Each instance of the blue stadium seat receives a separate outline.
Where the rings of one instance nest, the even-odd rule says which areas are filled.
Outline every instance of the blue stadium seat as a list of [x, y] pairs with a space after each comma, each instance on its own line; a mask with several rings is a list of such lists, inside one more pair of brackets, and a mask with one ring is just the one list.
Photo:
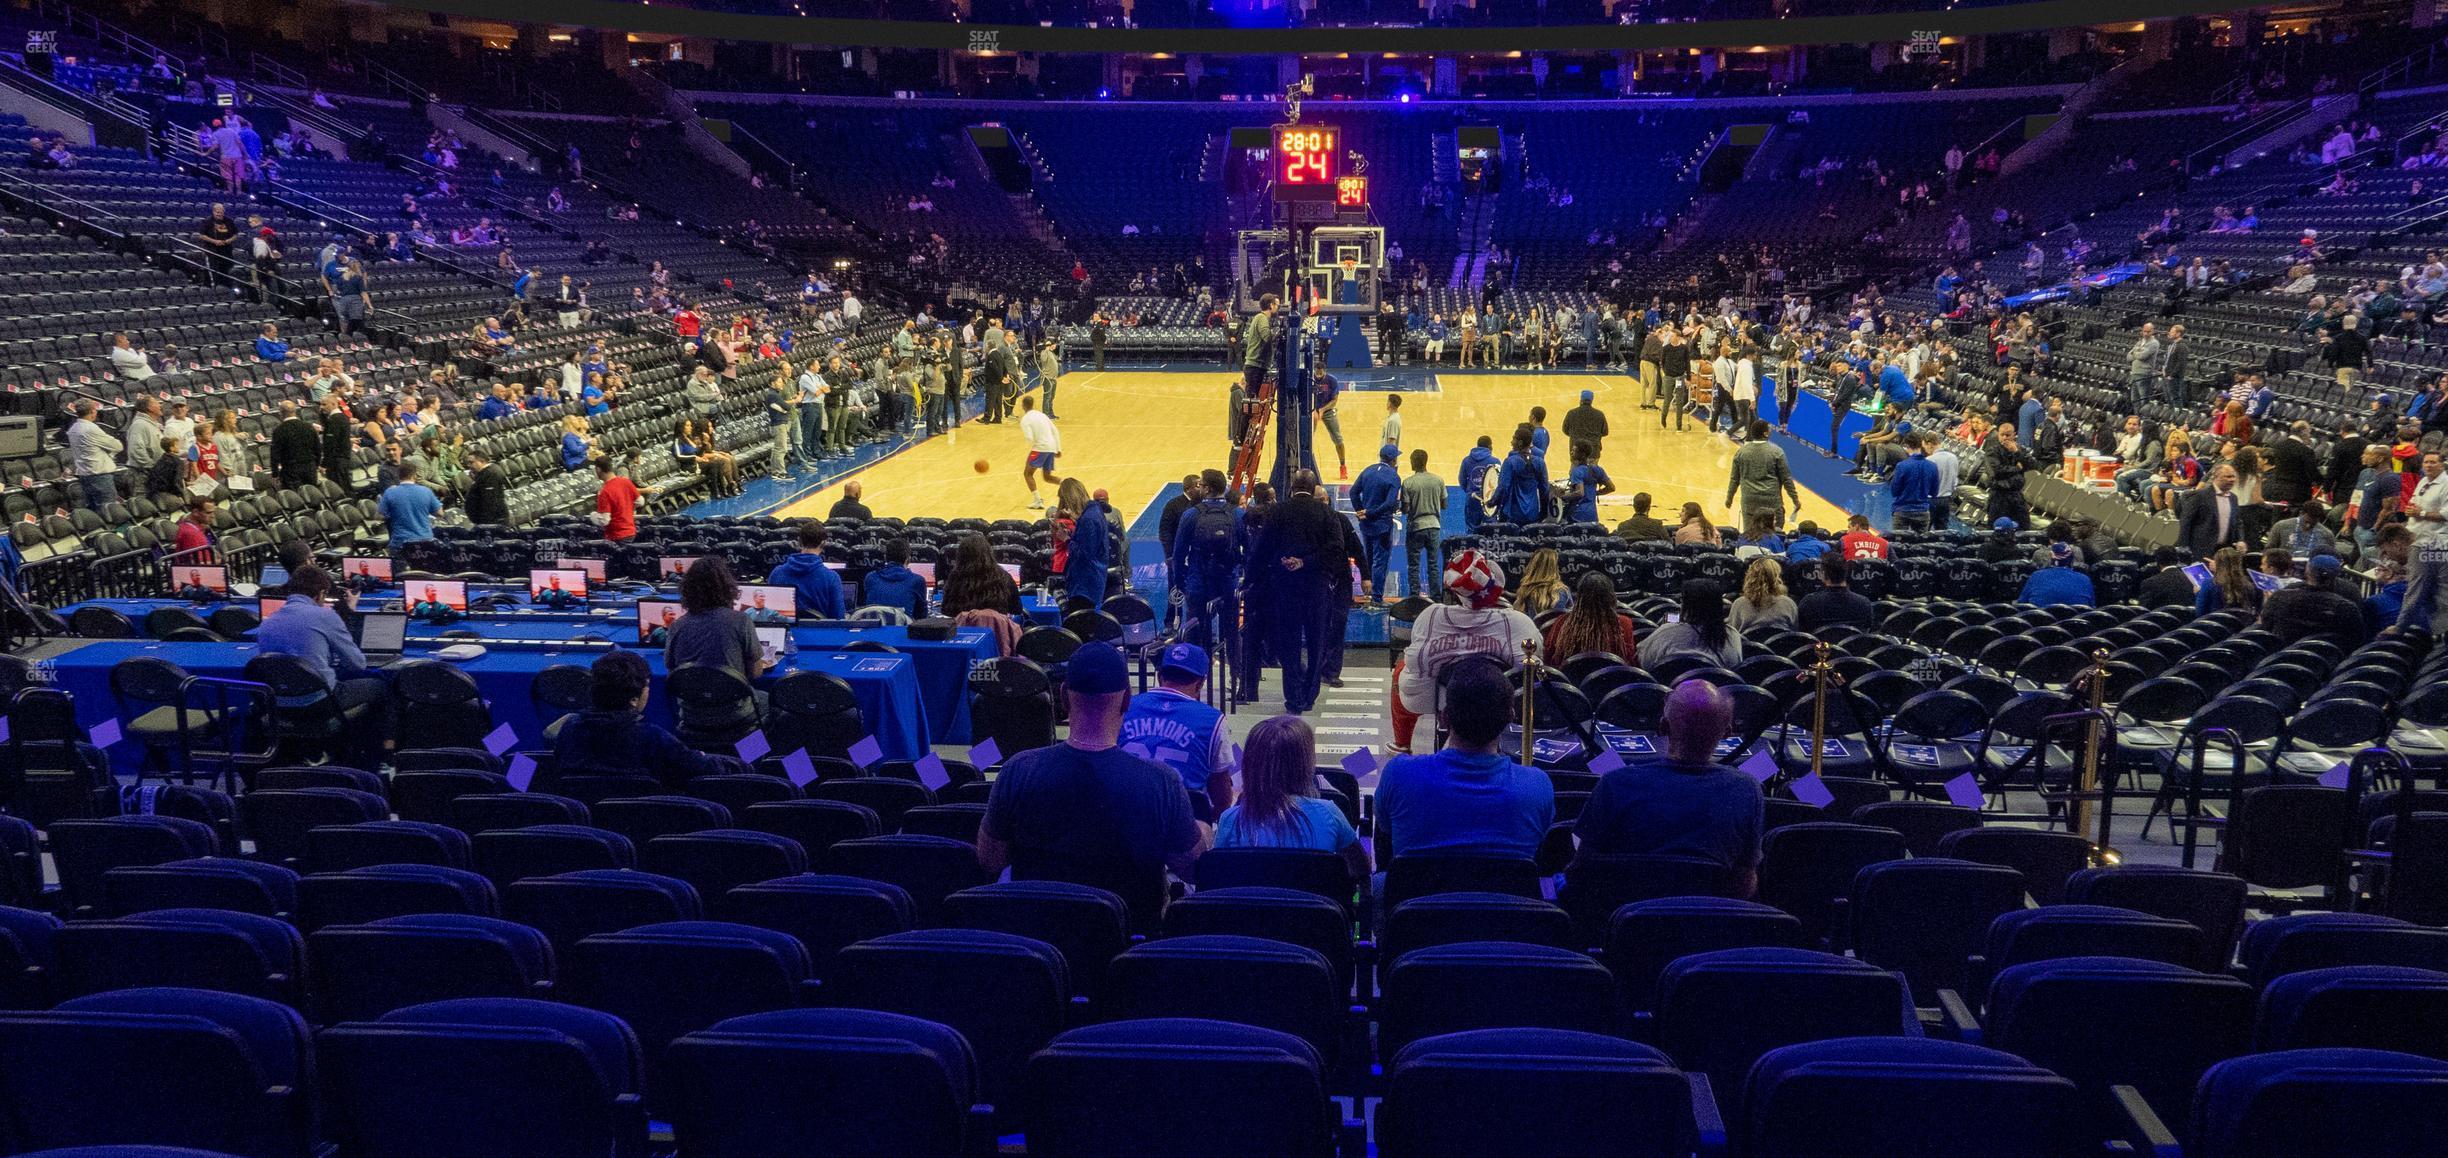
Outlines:
[[1716, 1089], [1735, 1090], [1759, 1056], [1781, 1046], [1837, 1038], [1887, 1035], [1913, 1037], [1921, 1033], [1907, 984], [1900, 975], [1854, 959], [1803, 949], [1761, 947], [1717, 950], [1682, 957], [1668, 965], [1658, 980], [1655, 1032], [1657, 1043], [1686, 1070], [1705, 1074]]
[[906, 890], [916, 905], [920, 926], [945, 925], [944, 903], [952, 894], [990, 883], [977, 861], [973, 845], [942, 837], [910, 834], [888, 834], [841, 841], [832, 846], [826, 856], [832, 872], [892, 883]]
[[590, 807], [595, 826], [627, 837], [633, 845], [642, 846], [656, 837], [732, 826], [732, 815], [726, 807], [712, 801], [685, 796], [649, 795], [604, 800]]
[[2196, 1095], [2188, 1158], [2293, 1158], [2315, 1154], [2352, 1155], [2356, 1158], [2425, 1158], [2438, 1152], [2441, 1137], [2448, 1136], [2448, 1061], [2380, 1050], [2335, 1048], [2290, 1050], [2252, 1055], [2221, 1062], [2204, 1075]]
[[1422, 1038], [1402, 1047], [1389, 1067], [1387, 1092], [1375, 1118], [1378, 1149], [1387, 1158], [1451, 1158], [1508, 1153], [1555, 1155], [1607, 1154], [1627, 1158], [1683, 1158], [1706, 1142], [1721, 1150], [1724, 1131], [1704, 1086], [1696, 1087], [1656, 1048], [1606, 1035], [1557, 1029], [1482, 1029]]
[[1418, 948], [1468, 941], [1507, 941], [1575, 949], [1574, 921], [1560, 906], [1543, 900], [1496, 893], [1452, 892], [1422, 896], [1396, 905], [1386, 917], [1378, 941], [1380, 955], [1391, 962]]
[[2223, 962], [2213, 963], [2203, 931], [2185, 922], [2103, 905], [2063, 904], [2016, 910], [1997, 916], [1988, 929], [1964, 996], [1978, 1001], [1997, 972], [2025, 963], [2064, 957], [2117, 957], [2159, 961], [2207, 970], [2223, 968]]
[[674, 1134], [686, 1153], [716, 1155], [805, 1154], [946, 1155], [970, 1152], [985, 1126], [972, 1127], [971, 1110], [978, 1100], [976, 1064], [966, 1040], [946, 1025], [898, 1014], [856, 1009], [794, 1009], [733, 1017], [674, 1041], [667, 1054]]
[[1909, 1037], [1853, 1037], [1793, 1044], [1767, 1052], [1749, 1071], [1738, 1100], [1743, 1109], [1731, 1126], [1738, 1152], [1757, 1158], [1956, 1158], [1974, 1153], [1987, 1158], [2058, 1158], [2083, 1152], [2077, 1090], [2071, 1082], [2005, 1052], [1964, 1043]]
[[279, 865], [222, 857], [198, 857], [156, 865], [118, 867], [103, 872], [104, 908], [110, 916], [170, 908], [220, 909], [291, 920], [298, 909], [298, 873]]
[[107, 903], [102, 876], [109, 868], [147, 865], [218, 855], [222, 850], [210, 825], [180, 817], [153, 815], [131, 815], [88, 820], [59, 820], [47, 832], [68, 916], [99, 916]]
[[1201, 935], [1170, 937], [1136, 944], [1113, 960], [1104, 1005], [1110, 1019], [1136, 1019], [1180, 1017], [1210, 1019], [1273, 1029], [1300, 1037], [1332, 1065], [1339, 1053], [1346, 1003], [1341, 977], [1320, 953], [1296, 945], [1250, 937]]
[[907, 931], [915, 926], [915, 907], [905, 891], [895, 885], [853, 877], [808, 873], [740, 885], [718, 900], [715, 917], [790, 934], [808, 950], [813, 975], [829, 979], [833, 963], [841, 948], [867, 939]]
[[1933, 1004], [1938, 989], [1961, 989], [1965, 983], [1967, 957], [1979, 949], [1993, 919], [2021, 909], [2025, 901], [2022, 873], [2005, 867], [1931, 856], [1867, 865], [1856, 874], [1844, 912], [1847, 919], [1844, 932], [1857, 958], [1903, 973], [1911, 985], [1917, 1004]]
[[807, 855], [795, 841], [767, 833], [744, 829], [709, 829], [691, 833], [662, 836], [649, 841], [640, 850], [641, 869], [687, 881], [705, 898], [718, 898], [739, 885], [807, 872]]
[[31, 910], [0, 906], [0, 1009], [44, 1009], [53, 1005], [53, 988], [58, 970], [54, 940], [61, 923], [55, 915]]
[[1128, 907], [1120, 896], [1092, 886], [1054, 881], [1020, 880], [979, 885], [953, 893], [943, 899], [940, 915], [946, 927], [988, 930], [1028, 937], [1053, 945], [1063, 953], [1076, 993], [1092, 997], [1101, 992], [1108, 962], [1129, 945]]
[[[1030, 1153], [1062, 1158], [1161, 1153], [1171, 1158], [1232, 1158], [1260, 1154], [1299, 1158], [1324, 1158], [1333, 1153], [1336, 1116], [1325, 1096], [1321, 1064], [1313, 1048], [1293, 1035], [1245, 1025], [1181, 1018], [1113, 1022], [1064, 1032], [1027, 1061], [1023, 1111]], [[1197, 1099], [1181, 1096], [1189, 1090], [1203, 1091]]]
[[1393, 961], [1383, 972], [1379, 1053], [1389, 1059], [1405, 1044], [1418, 1038], [1479, 1028], [1533, 1027], [1612, 1032], [1618, 1021], [1613, 980], [1595, 960], [1581, 953], [1542, 945], [1487, 941], [1446, 944], [1420, 949]]
[[2202, 969], [2224, 969], [2231, 960], [2244, 924], [2244, 910], [2249, 887], [2241, 878], [2229, 874], [2169, 866], [2127, 864], [2114, 867], [2088, 868], [2074, 874], [2066, 883], [2066, 902], [2110, 906], [2186, 922], [2201, 930], [2207, 943]]
[[1670, 963], [1684, 956], [1723, 949], [1766, 947], [1799, 948], [1802, 936], [1800, 920], [1774, 907], [1744, 900], [1713, 897], [1678, 897], [1639, 902], [1619, 908], [1610, 919], [1604, 959], [1616, 980], [1626, 1009], [1637, 1014], [1653, 1010], [1658, 979]]
[[338, 787], [306, 787], [286, 790], [256, 789], [238, 799], [240, 821], [259, 859], [293, 868], [301, 868], [308, 846], [307, 835], [312, 828], [387, 820], [390, 806], [382, 796], [357, 789]]
[[2321, 912], [2285, 915], [2258, 922], [2246, 930], [2239, 954], [2246, 977], [2261, 986], [2286, 973], [2343, 965], [2397, 965], [2448, 972], [2448, 930], [2425, 928], [2397, 918], [2367, 913]]
[[200, 909], [168, 909], [97, 921], [69, 923], [54, 938], [60, 969], [56, 992], [65, 995], [144, 987], [179, 987], [235, 993], [295, 1005], [303, 995], [304, 941], [296, 928], [284, 921], [252, 914]]
[[473, 836], [497, 829], [525, 827], [542, 824], [590, 824], [589, 809], [580, 801], [547, 793], [505, 791], [490, 793], [472, 793], [454, 796], [447, 803], [447, 822]]
[[314, 1065], [307, 1025], [295, 1011], [280, 1003], [235, 994], [178, 988], [133, 988], [71, 1000], [48, 1012], [0, 1013], [0, 1113], [9, 1124], [8, 1144], [21, 1150], [117, 1143], [187, 1146], [256, 1158], [308, 1158], [315, 1153]]
[[2399, 966], [2369, 965], [2300, 970], [2272, 979], [2262, 990], [2254, 1044], [2258, 1051], [2337, 1048], [2388, 1050], [2448, 1060], [2448, 972]]
[[806, 951], [793, 937], [765, 929], [719, 921], [673, 921], [587, 936], [566, 952], [557, 986], [565, 999], [618, 1017], [636, 1032], [646, 1057], [651, 1105], [663, 1105], [661, 1076], [668, 1044], [682, 1036], [737, 1016], [809, 1004], [814, 994]]
[[537, 930], [493, 917], [459, 914], [415, 914], [386, 918], [365, 924], [324, 926], [306, 937], [319, 1024], [374, 1019], [397, 1008], [463, 997], [545, 997], [554, 972], [550, 942]]
[[401, 820], [378, 820], [354, 824], [321, 826], [307, 830], [302, 872], [322, 873], [389, 864], [428, 864], [463, 869], [472, 867], [469, 837], [463, 831], [433, 822]]
[[702, 915], [700, 898], [687, 882], [630, 869], [596, 869], [523, 879], [509, 886], [504, 893], [505, 917], [544, 932], [558, 954], [564, 955], [585, 936], [671, 921], [694, 920]]
[[1350, 974], [1354, 945], [1351, 915], [1345, 906], [1311, 891], [1251, 885], [1198, 891], [1170, 904], [1165, 912], [1164, 931], [1173, 936], [1210, 934], [1249, 936], [1304, 946], [1324, 955], [1339, 978]]
[[1007, 1111], [1024, 1061], [1066, 1026], [1071, 991], [1065, 963], [1058, 949], [1034, 939], [981, 930], [923, 929], [871, 939], [848, 947], [839, 953], [826, 1001], [842, 1007], [881, 1010], [940, 1022], [963, 1034], [978, 1058], [981, 1100]]
[[2108, 957], [2067, 957], [2020, 964], [1999, 972], [1991, 986], [1983, 1043], [2012, 1053], [2074, 1081], [2091, 1107], [2100, 1138], [2116, 1136], [2122, 1129], [2111, 1086], [2132, 1086], [2167, 1122], [2181, 1122], [2196, 1082], [2211, 1064], [2249, 1052], [2256, 995], [2252, 987], [2232, 977], [2200, 973], [2175, 963]]
[[483, 916], [499, 915], [499, 899], [491, 881], [471, 871], [432, 865], [384, 865], [308, 876], [299, 881], [299, 924], [310, 930], [334, 924], [363, 924], [389, 917], [422, 913], [459, 913]]
[[635, 845], [622, 835], [582, 824], [542, 824], [529, 827], [482, 832], [471, 838], [476, 868], [503, 890], [522, 879], [597, 869], [623, 869], [636, 867]]
[[1763, 839], [1757, 900], [1792, 914], [1802, 922], [1805, 944], [1815, 946], [1828, 935], [1834, 916], [1834, 903], [1845, 896], [1861, 869], [1873, 864], [1905, 858], [1907, 851], [1902, 836], [1894, 830], [1820, 820], [1786, 825], [1771, 829]]
[[318, 1039], [330, 1116], [326, 1130], [345, 1153], [417, 1158], [488, 1154], [559, 1158], [638, 1158], [646, 1153], [646, 1121], [641, 1108], [642, 1074], [639, 1041], [618, 1018], [577, 1006], [519, 998], [468, 998], [398, 1008], [376, 1021], [344, 1023], [324, 1030]]

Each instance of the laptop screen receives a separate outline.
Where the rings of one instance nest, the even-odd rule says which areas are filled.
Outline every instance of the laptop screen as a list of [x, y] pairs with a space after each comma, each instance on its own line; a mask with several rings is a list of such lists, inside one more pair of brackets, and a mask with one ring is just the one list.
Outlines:
[[587, 594], [586, 573], [580, 570], [538, 569], [530, 571], [530, 598], [536, 600], [546, 598], [550, 592], [559, 592], [568, 597], [581, 600], [585, 599]]
[[781, 627], [759, 627], [754, 630], [766, 659], [770, 662], [778, 663], [787, 650], [788, 629]]
[[677, 602], [642, 600], [636, 605], [638, 620], [639, 640], [641, 644], [651, 644], [659, 642], [653, 637], [657, 630], [667, 630], [676, 623], [683, 613], [682, 605]]
[[577, 570], [583, 572], [590, 581], [601, 582], [606, 579], [606, 561], [599, 559], [564, 558], [556, 559], [555, 568], [565, 570]]
[[407, 605], [412, 612], [435, 606], [463, 613], [469, 608], [466, 585], [463, 581], [447, 580], [417, 580], [408, 583], [404, 590]]
[[189, 588], [199, 588], [217, 593], [226, 594], [228, 590], [227, 569], [219, 566], [182, 565], [171, 567], [172, 588], [174, 592], [183, 591]]
[[404, 650], [408, 617], [402, 614], [370, 613], [360, 616], [358, 623], [358, 642], [361, 650], [369, 654], [398, 654]]
[[343, 579], [355, 579], [360, 578], [387, 581], [393, 577], [392, 559], [385, 557], [344, 557], [341, 561]]
[[775, 616], [789, 618], [796, 616], [796, 589], [788, 586], [760, 585], [741, 585], [735, 601], [735, 608], [755, 616]]

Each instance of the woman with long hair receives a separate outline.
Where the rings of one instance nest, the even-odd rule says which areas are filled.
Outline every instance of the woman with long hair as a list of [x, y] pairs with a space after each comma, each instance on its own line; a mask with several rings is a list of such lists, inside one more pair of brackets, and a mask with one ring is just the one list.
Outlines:
[[1542, 548], [1535, 552], [1525, 567], [1516, 596], [1516, 605], [1519, 610], [1534, 617], [1552, 610], [1568, 610], [1571, 605], [1571, 597], [1560, 578], [1560, 566], [1557, 552], [1551, 548]]
[[1568, 613], [1549, 625], [1544, 634], [1546, 656], [1563, 660], [1579, 654], [1600, 653], [1623, 657], [1631, 656], [1636, 640], [1636, 625], [1618, 610], [1615, 586], [1605, 571], [1591, 570], [1577, 581]]
[[1721, 541], [1718, 529], [1707, 517], [1699, 502], [1686, 502], [1681, 509], [1678, 525], [1672, 538], [1676, 545], [1699, 544], [1720, 545]]
[[1057, 504], [1051, 515], [1051, 541], [1054, 554], [1052, 569], [1055, 574], [1066, 574], [1071, 534], [1079, 518], [1090, 500], [1086, 486], [1076, 477], [1064, 478], [1058, 488]]
[[1641, 640], [1636, 653], [1641, 667], [1654, 671], [1673, 659], [1694, 658], [1711, 665], [1730, 668], [1741, 661], [1744, 640], [1727, 625], [1727, 603], [1721, 591], [1712, 583], [1696, 580], [1685, 584], [1681, 593], [1681, 609], [1677, 620], [1657, 627]]
[[2196, 592], [2195, 605], [2197, 615], [2204, 615], [2226, 608], [2242, 608], [2257, 615], [2262, 605], [2263, 591], [2254, 581], [2241, 551], [2233, 546], [2220, 548], [2210, 562], [2210, 582], [2205, 584]]
[[208, 441], [213, 452], [213, 469], [209, 473], [221, 478], [241, 477], [250, 474], [251, 467], [247, 444], [238, 424], [238, 415], [234, 410], [224, 409], [216, 412], [212, 419]]
[[1245, 739], [1242, 756], [1240, 800], [1218, 817], [1214, 847], [1305, 849], [1340, 853], [1354, 882], [1366, 880], [1371, 870], [1369, 851], [1339, 807], [1317, 795], [1314, 732], [1307, 720], [1289, 714], [1270, 717], [1254, 726]]
[[939, 563], [938, 587], [941, 593], [941, 613], [947, 617], [956, 617], [970, 610], [986, 610], [998, 612], [1016, 619], [1022, 612], [1016, 582], [997, 564], [991, 546], [984, 533], [964, 532], [955, 541], [949, 558]]
[[741, 492], [736, 456], [719, 448], [716, 431], [712, 421], [703, 419], [683, 419], [684, 426], [689, 429], [701, 463], [711, 476], [718, 493], [726, 496], [737, 495]]
[[1744, 574], [1740, 593], [1732, 602], [1728, 612], [1728, 623], [1735, 631], [1748, 633], [1756, 629], [1761, 633], [1794, 628], [1797, 617], [1797, 604], [1788, 595], [1783, 579], [1783, 565], [1776, 556], [1763, 556], [1752, 560]]

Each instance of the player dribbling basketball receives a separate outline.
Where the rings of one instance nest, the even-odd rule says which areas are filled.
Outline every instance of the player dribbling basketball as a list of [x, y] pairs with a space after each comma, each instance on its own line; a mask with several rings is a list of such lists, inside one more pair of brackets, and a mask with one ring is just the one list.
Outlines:
[[1058, 485], [1060, 481], [1055, 472], [1055, 465], [1061, 450], [1059, 433], [1050, 417], [1036, 409], [1036, 398], [1025, 394], [1020, 401], [1022, 415], [1019, 422], [1020, 430], [1029, 445], [1029, 453], [1024, 463], [1023, 478], [1031, 496], [1029, 510], [1043, 510], [1045, 505], [1038, 491], [1037, 476], [1041, 473], [1048, 485]]

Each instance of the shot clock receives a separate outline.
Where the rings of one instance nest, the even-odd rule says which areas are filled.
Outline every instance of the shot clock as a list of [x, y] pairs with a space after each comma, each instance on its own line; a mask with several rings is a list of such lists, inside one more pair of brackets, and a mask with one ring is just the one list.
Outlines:
[[1315, 125], [1280, 125], [1274, 127], [1274, 194], [1278, 201], [1336, 201], [1341, 194], [1342, 154], [1339, 130], [1331, 126]]

